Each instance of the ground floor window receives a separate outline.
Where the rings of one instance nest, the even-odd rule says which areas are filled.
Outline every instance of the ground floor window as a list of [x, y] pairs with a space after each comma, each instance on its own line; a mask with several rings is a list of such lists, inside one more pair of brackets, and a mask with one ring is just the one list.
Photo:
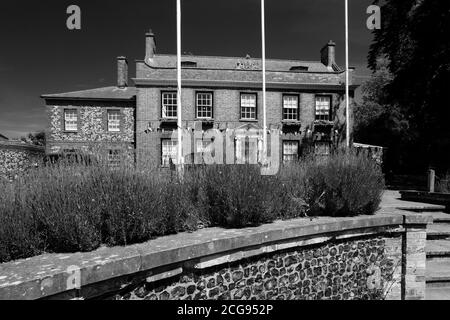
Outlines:
[[235, 155], [237, 164], [256, 164], [261, 161], [262, 157], [263, 146], [262, 139], [258, 137], [246, 137], [237, 137], [235, 141]]
[[162, 153], [161, 154], [161, 163], [163, 167], [169, 167], [171, 163], [172, 164], [177, 164], [177, 141], [174, 141], [170, 139], [162, 139], [161, 148]]
[[299, 151], [299, 142], [297, 141], [283, 141], [283, 162], [287, 163], [288, 162], [298, 161]]
[[328, 142], [315, 142], [314, 147], [315, 156], [316, 155], [329, 155], [330, 153], [330, 143]]
[[108, 151], [108, 164], [115, 167], [120, 165], [121, 159], [121, 151], [117, 149], [112, 149]]

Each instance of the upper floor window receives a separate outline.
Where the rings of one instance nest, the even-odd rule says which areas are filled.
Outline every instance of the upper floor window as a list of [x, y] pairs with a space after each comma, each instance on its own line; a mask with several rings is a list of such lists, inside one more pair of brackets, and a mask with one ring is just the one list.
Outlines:
[[177, 141], [176, 141], [169, 139], [162, 139], [161, 144], [161, 152], [162, 150], [161, 159], [161, 163], [163, 167], [169, 167], [171, 163], [176, 165], [177, 161]]
[[283, 141], [283, 162], [290, 162], [298, 160], [299, 142], [297, 141]]
[[296, 121], [299, 120], [298, 114], [298, 110], [299, 100], [297, 95], [283, 95], [283, 120], [292, 120]]
[[241, 119], [244, 120], [256, 120], [256, 102], [257, 98], [256, 94], [250, 93], [244, 93], [246, 94], [241, 94], [240, 100], [241, 110]]
[[162, 93], [162, 118], [172, 119], [176, 119], [177, 117], [177, 93], [175, 92], [166, 92]]
[[197, 117], [197, 118], [206, 119], [211, 119], [213, 116], [213, 94], [211, 93], [200, 93], [200, 92], [196, 94]]
[[111, 132], [119, 132], [120, 130], [120, 110], [108, 110], [107, 113], [107, 121], [108, 131]]
[[71, 131], [76, 132], [78, 128], [77, 129], [78, 121], [78, 114], [76, 109], [67, 109], [65, 110], [64, 111], [64, 123], [65, 131]]
[[331, 103], [331, 97], [329, 96], [316, 96], [315, 101], [315, 119], [318, 120], [324, 120], [329, 121], [330, 119]]

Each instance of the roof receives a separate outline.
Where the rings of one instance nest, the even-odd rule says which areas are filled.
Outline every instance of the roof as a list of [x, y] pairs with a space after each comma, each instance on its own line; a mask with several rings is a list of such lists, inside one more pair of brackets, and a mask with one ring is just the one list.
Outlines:
[[120, 88], [113, 86], [109, 87], [105, 87], [79, 91], [55, 94], [45, 94], [40, 97], [47, 99], [65, 99], [88, 100], [130, 100], [135, 99], [136, 93], [136, 87], [130, 87]]
[[7, 137], [1, 134], [0, 135], [0, 140], [9, 140]]
[[[237, 68], [237, 64], [240, 63], [242, 68], [248, 67], [260, 71], [262, 70], [262, 64], [261, 59], [253, 58], [248, 56], [244, 57], [205, 56], [183, 55], [182, 58], [182, 62], [194, 62], [197, 64], [196, 69], [203, 69], [234, 70]], [[326, 66], [319, 61], [306, 61], [286, 59], [266, 59], [266, 71], [290, 71], [291, 68], [301, 66], [307, 67], [309, 72], [331, 72]], [[150, 65], [154, 68], [176, 68], [177, 57], [176, 55], [162, 54], [156, 54], [149, 65]], [[341, 71], [339, 70], [330, 70], [332, 71]]]
[[[236, 85], [244, 87], [262, 83], [261, 59], [232, 57], [214, 57], [183, 55], [182, 60], [183, 67], [182, 74], [182, 80], [188, 85], [193, 85], [200, 82], [202, 85], [223, 86], [227, 84]], [[344, 72], [337, 66], [329, 68], [320, 62], [310, 61], [267, 59], [266, 64], [266, 79], [268, 86], [299, 85], [330, 86], [341, 87], [345, 81]], [[175, 55], [155, 55], [151, 60], [137, 62], [136, 78], [133, 79], [136, 85], [156, 84], [167, 85], [176, 80], [176, 63], [177, 59]]]

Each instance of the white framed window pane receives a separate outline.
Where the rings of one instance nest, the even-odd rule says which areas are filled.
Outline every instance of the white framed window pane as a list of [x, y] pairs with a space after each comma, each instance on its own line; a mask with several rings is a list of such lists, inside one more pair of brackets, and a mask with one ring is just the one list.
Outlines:
[[256, 95], [254, 94], [242, 94], [241, 97], [241, 119], [248, 119], [255, 120], [256, 118]]
[[162, 142], [162, 166], [167, 167], [170, 165], [171, 160], [173, 164], [177, 164], [177, 141], [175, 141], [168, 139], [163, 139]]
[[283, 141], [283, 161], [286, 162], [296, 161], [298, 158], [298, 151], [299, 145], [298, 141]]
[[330, 153], [330, 144], [326, 142], [316, 142], [314, 148], [315, 146], [315, 154], [318, 155], [329, 155]]
[[120, 130], [120, 111], [118, 110], [110, 110], [107, 115], [108, 117], [108, 131], [113, 132], [119, 132]]
[[197, 93], [197, 118], [212, 118], [212, 101], [213, 101], [212, 97], [212, 93]]
[[162, 117], [165, 118], [177, 118], [177, 93], [175, 92], [168, 92], [162, 94]]
[[283, 97], [283, 119], [286, 120], [298, 120], [298, 96], [290, 95], [286, 95], [284, 96]]
[[331, 97], [322, 96], [318, 96], [315, 100], [316, 112], [316, 119], [319, 120], [330, 120]]
[[75, 110], [65, 110], [64, 113], [65, 130], [68, 131], [77, 131], [77, 125], [78, 119], [77, 110], [73, 109]]
[[113, 166], [117, 166], [120, 164], [120, 160], [121, 156], [120, 150], [109, 150], [108, 155], [108, 161], [109, 165]]

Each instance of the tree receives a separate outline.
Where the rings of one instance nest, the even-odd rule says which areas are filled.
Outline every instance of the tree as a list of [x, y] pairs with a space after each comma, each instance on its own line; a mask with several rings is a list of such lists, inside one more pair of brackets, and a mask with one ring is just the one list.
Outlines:
[[392, 79], [385, 85], [386, 102], [392, 106], [396, 106], [408, 124], [406, 134], [410, 143], [403, 147], [403, 157], [409, 159], [409, 163], [414, 171], [422, 171], [429, 165], [436, 166], [444, 170], [450, 167], [450, 132], [448, 123], [450, 119], [450, 110], [447, 96], [450, 80], [450, 39], [449, 35], [450, 27], [450, 1], [432, 0], [387, 0], [374, 2], [381, 5], [382, 18], [382, 28], [375, 31], [374, 41], [371, 46], [368, 59], [369, 67], [376, 73], [379, 57], [388, 58], [387, 68], [392, 75]]
[[408, 129], [409, 127], [408, 120], [402, 115], [400, 107], [389, 102], [389, 96], [387, 95], [386, 88], [391, 82], [393, 77], [388, 68], [389, 60], [380, 57], [377, 61], [376, 68], [371, 77], [362, 87], [363, 101], [355, 106], [355, 140], [359, 142], [364, 143], [382, 146], [388, 148], [388, 155], [385, 165], [386, 170], [400, 171], [405, 165], [409, 161], [403, 157], [403, 147], [409, 143]]

